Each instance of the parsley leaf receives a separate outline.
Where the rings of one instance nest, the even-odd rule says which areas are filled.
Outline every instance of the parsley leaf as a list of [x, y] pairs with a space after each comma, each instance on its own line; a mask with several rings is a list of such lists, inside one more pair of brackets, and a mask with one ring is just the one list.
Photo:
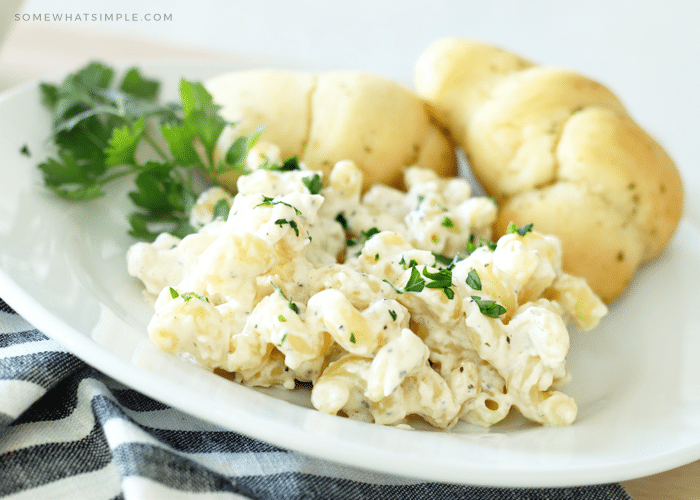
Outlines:
[[341, 212], [340, 212], [336, 215], [335, 219], [341, 226], [344, 230], [348, 231], [348, 222], [343, 213]]
[[362, 237], [366, 240], [372, 239], [371, 238], [376, 235], [380, 233], [379, 229], [375, 227], [373, 227], [366, 231], [362, 230], [361, 233]]
[[307, 188], [311, 194], [319, 194], [323, 187], [323, 183], [319, 174], [315, 173], [312, 177], [305, 177], [301, 180]]
[[443, 265], [451, 265], [454, 259], [454, 258], [441, 254], [433, 253], [436, 262]]
[[477, 271], [475, 269], [471, 269], [468, 274], [466, 280], [466, 284], [471, 288], [478, 291], [482, 290], [482, 283]]
[[202, 295], [195, 292], [187, 292], [181, 295], [181, 296], [186, 303], [195, 298], [201, 301], [205, 302], [209, 302], [208, 298]]
[[403, 269], [406, 270], [412, 267], [414, 267], [418, 265], [416, 260], [415, 259], [411, 259], [408, 264], [406, 263], [405, 258], [402, 254], [401, 260], [399, 262], [400, 265], [402, 265]]
[[411, 274], [404, 288], [405, 292], [420, 292], [424, 289], [425, 285], [425, 280], [421, 277], [420, 273], [414, 265], [411, 270]]
[[[360, 238], [348, 237], [346, 240], [346, 246], [354, 246], [358, 244], [364, 245], [365, 242], [380, 232], [375, 226], [365, 231], [366, 230], [360, 230]], [[354, 256], [359, 256], [361, 252], [358, 251]]]
[[299, 237], [299, 232], [298, 225], [295, 220], [284, 219], [280, 218], [275, 221], [275, 224], [281, 227], [285, 224], [287, 224], [295, 231], [295, 235]]
[[140, 168], [134, 182], [137, 189], [129, 193], [130, 200], [140, 209], [128, 218], [132, 226], [131, 234], [139, 238], [152, 239], [164, 230], [181, 237], [194, 231], [188, 220], [188, 215], [196, 200], [196, 194], [188, 186], [172, 175], [174, 166], [170, 163], [148, 162]]
[[145, 99], [154, 99], [158, 96], [159, 84], [157, 81], [145, 78], [143, 76], [138, 68], [130, 68], [125, 74], [119, 88], [124, 92]]
[[[130, 235], [152, 241], [160, 232], [167, 231], [181, 237], [196, 230], [187, 221], [197, 195], [194, 186], [192, 168], [201, 169], [215, 185], [221, 173], [231, 170], [245, 170], [245, 158], [261, 134], [262, 129], [234, 141], [222, 161], [214, 163], [214, 149], [224, 128], [231, 124], [218, 114], [219, 108], [201, 83], [180, 80], [180, 103], [158, 103], [159, 82], [145, 77], [138, 68], [129, 68], [115, 86], [115, 69], [98, 62], [91, 62], [57, 84], [41, 83], [39, 87], [42, 103], [51, 110], [53, 124], [51, 139], [57, 150], [55, 154], [39, 164], [46, 187], [58, 195], [71, 200], [89, 200], [104, 195], [106, 185], [127, 175], [134, 175], [135, 190], [128, 194], [137, 209], [129, 216]], [[142, 145], [150, 150], [149, 160], [144, 162], [139, 157]]]
[[426, 266], [421, 274], [432, 281], [426, 283], [426, 288], [437, 289], [442, 289], [445, 294], [450, 300], [454, 298], [454, 292], [451, 288], [452, 284], [452, 273], [450, 269], [440, 269], [438, 272], [432, 273], [428, 271]]
[[[295, 304], [292, 301], [292, 300], [291, 296], [288, 300], [288, 304], [289, 308], [297, 314], [301, 313], [300, 312], [299, 307]], [[273, 288], [280, 293], [285, 300], [287, 300], [286, 296], [281, 288], [273, 284], [272, 283]]]
[[461, 260], [458, 252], [454, 257], [447, 256], [440, 254], [432, 253], [436, 263], [447, 266], [446, 268], [450, 270], [453, 269], [456, 264]]
[[480, 238], [479, 245], [476, 245], [474, 241], [474, 235], [472, 235], [469, 241], [466, 246], [467, 254], [470, 255], [478, 248], [482, 246], [486, 246], [488, 248], [492, 251], [496, 249], [497, 243], [488, 240], [484, 238]]
[[205, 302], [209, 302], [209, 300], [206, 296], [199, 294], [195, 292], [187, 292], [180, 295], [173, 287], [169, 287], [169, 291], [172, 299], [177, 299], [178, 297], [182, 297], [183, 301], [186, 303], [195, 298], [201, 301]]
[[[418, 271], [416, 261], [411, 259], [411, 274], [405, 286], [403, 292], [395, 288], [398, 293], [411, 292], [421, 292], [424, 288], [435, 289], [442, 289], [445, 294], [450, 300], [454, 298], [454, 290], [452, 290], [452, 273], [450, 269], [441, 269], [436, 272], [429, 272], [427, 266], [424, 266], [422, 273]], [[405, 261], [402, 256], [403, 267], [406, 268]], [[425, 281], [426, 277], [431, 281]]]
[[145, 120], [143, 117], [136, 121], [133, 125], [124, 125], [123, 127], [115, 128], [109, 141], [109, 147], [106, 152], [107, 153], [106, 162], [107, 166], [115, 166], [125, 164], [136, 164], [135, 154], [138, 144], [144, 132]]
[[274, 198], [268, 197], [262, 194], [263, 198], [263, 202], [255, 206], [255, 208], [262, 206], [272, 207], [272, 206], [280, 204], [292, 208], [295, 212], [296, 215], [301, 215], [301, 211], [292, 205], [288, 203], [281, 201], [275, 201]]
[[516, 233], [520, 235], [521, 237], [526, 235], [527, 233], [532, 231], [533, 224], [528, 224], [518, 228], [512, 221], [507, 227], [506, 234], [511, 234]]
[[493, 318], [497, 318], [501, 315], [506, 313], [507, 311], [504, 307], [493, 300], [485, 300], [478, 296], [470, 296], [477, 304], [479, 308], [481, 313], [486, 316]]
[[397, 294], [403, 294], [404, 292], [395, 286], [386, 279], [383, 279], [383, 282], [387, 283]]
[[301, 313], [300, 312], [299, 307], [295, 304], [293, 303], [291, 298], [290, 297], [288, 304], [289, 308], [297, 314]]

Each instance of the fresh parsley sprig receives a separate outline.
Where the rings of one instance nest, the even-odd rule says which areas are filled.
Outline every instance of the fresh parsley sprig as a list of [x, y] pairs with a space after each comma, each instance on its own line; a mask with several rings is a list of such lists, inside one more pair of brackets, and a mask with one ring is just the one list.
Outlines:
[[99, 62], [92, 62], [56, 84], [40, 83], [42, 101], [52, 112], [52, 134], [50, 139], [56, 146], [56, 154], [38, 165], [43, 174], [45, 186], [60, 196], [72, 200], [89, 200], [105, 195], [105, 185], [125, 176], [134, 175], [135, 190], [128, 194], [138, 209], [129, 216], [130, 234], [138, 238], [151, 240], [164, 230], [181, 237], [195, 230], [187, 221], [197, 195], [194, 186], [194, 169], [201, 170], [212, 183], [217, 183], [218, 175], [231, 170], [245, 171], [245, 158], [263, 131], [259, 129], [250, 135], [237, 138], [219, 161], [214, 153], [218, 139], [225, 127], [232, 124], [219, 115], [219, 108], [201, 83], [181, 79], [179, 88], [180, 103], [158, 103], [159, 82], [144, 77], [138, 68], [129, 68], [115, 86], [116, 70]]

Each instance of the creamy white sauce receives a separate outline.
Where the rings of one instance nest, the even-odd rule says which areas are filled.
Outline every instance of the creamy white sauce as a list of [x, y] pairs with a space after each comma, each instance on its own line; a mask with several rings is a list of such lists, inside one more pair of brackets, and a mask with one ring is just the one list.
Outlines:
[[[576, 416], [576, 403], [558, 390], [569, 380], [565, 362], [570, 342], [565, 322], [576, 322], [581, 329], [593, 328], [608, 310], [583, 280], [562, 273], [559, 240], [534, 232], [504, 235], [493, 250], [483, 245], [468, 256], [467, 243], [490, 239], [497, 208], [489, 198], [471, 196], [471, 187], [462, 179], [440, 179], [431, 171], [411, 167], [406, 170], [407, 193], [376, 185], [362, 195], [362, 174], [351, 160], [337, 163], [320, 193], [310, 193], [307, 182], [319, 173], [303, 169], [283, 172], [258, 168], [239, 178], [236, 197], [216, 188], [202, 194], [191, 218], [200, 231], [181, 240], [165, 233], [153, 243], [135, 243], [127, 254], [129, 272], [142, 281], [146, 292], [155, 296], [155, 313], [148, 327], [149, 337], [162, 349], [193, 360], [207, 369], [228, 372], [236, 380], [249, 385], [295, 388], [295, 381], [313, 382], [312, 403], [318, 410], [388, 425], [406, 425], [406, 416], [417, 415], [436, 427], [449, 428], [459, 419], [480, 425], [492, 425], [505, 417], [513, 406], [531, 420], [550, 425], [570, 424]], [[274, 146], [262, 144], [250, 155], [250, 168], [280, 160]], [[227, 219], [212, 219], [217, 202], [223, 198], [230, 207]], [[506, 312], [490, 318], [488, 310], [503, 306]], [[482, 283], [475, 289], [474, 272]]]

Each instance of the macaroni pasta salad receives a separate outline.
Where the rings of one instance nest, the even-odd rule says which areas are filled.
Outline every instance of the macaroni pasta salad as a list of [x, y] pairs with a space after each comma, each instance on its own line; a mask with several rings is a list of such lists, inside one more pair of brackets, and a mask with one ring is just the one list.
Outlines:
[[326, 180], [321, 173], [280, 163], [276, 146], [259, 141], [247, 159], [252, 172], [239, 178], [235, 197], [218, 187], [202, 193], [190, 217], [199, 231], [180, 239], [164, 232], [154, 242], [133, 244], [127, 255], [129, 273], [142, 281], [147, 293], [154, 297], [155, 313], [147, 328], [150, 339], [160, 348], [247, 385], [293, 389], [299, 383], [312, 384], [311, 402], [318, 411], [386, 425], [404, 424], [416, 415], [435, 427], [447, 429], [460, 420], [486, 427], [499, 422], [515, 407], [526, 418], [545, 425], [569, 425], [578, 411], [574, 400], [559, 390], [571, 379], [565, 363], [570, 341], [567, 323], [586, 331], [596, 326], [608, 310], [583, 279], [562, 272], [560, 241], [527, 227], [513, 227], [496, 242], [489, 241], [498, 208], [490, 198], [473, 196], [467, 180], [440, 178], [433, 171], [412, 167], [405, 169], [406, 192], [376, 184], [363, 192], [363, 174], [351, 160], [337, 162]]

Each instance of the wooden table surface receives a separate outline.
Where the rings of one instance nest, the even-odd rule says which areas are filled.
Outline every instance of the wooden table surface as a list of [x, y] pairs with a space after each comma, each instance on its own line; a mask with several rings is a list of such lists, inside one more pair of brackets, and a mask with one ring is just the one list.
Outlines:
[[[237, 62], [245, 60], [243, 56], [198, 50], [190, 50], [144, 40], [120, 38], [116, 36], [50, 28], [32, 23], [16, 23], [0, 53], [0, 92], [25, 82], [51, 74], [59, 74], [94, 59], [113, 61], [124, 59], [138, 59], [180, 57], [189, 57], [222, 61], [230, 60]], [[700, 500], [700, 461], [669, 471], [646, 477], [622, 482], [633, 500]]]

